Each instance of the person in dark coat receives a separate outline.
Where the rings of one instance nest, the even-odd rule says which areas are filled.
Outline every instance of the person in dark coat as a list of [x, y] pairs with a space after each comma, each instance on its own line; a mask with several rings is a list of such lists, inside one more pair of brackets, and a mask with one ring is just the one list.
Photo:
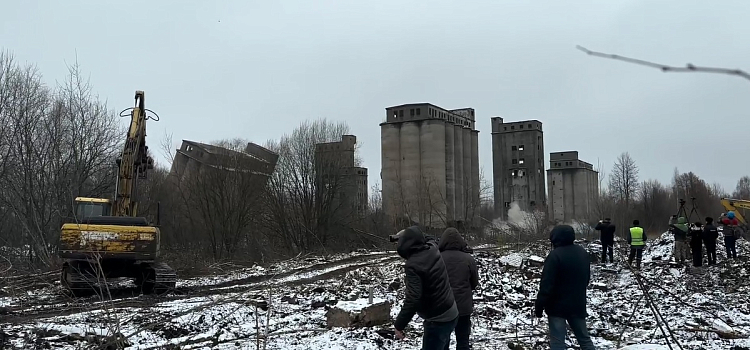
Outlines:
[[553, 228], [551, 235], [551, 240], [554, 247], [545, 260], [538, 294], [535, 303], [535, 316], [541, 318], [545, 310], [549, 320], [550, 344], [552, 350], [566, 349], [565, 341], [567, 330], [566, 322], [575, 334], [581, 349], [595, 349], [587, 329], [586, 321], [587, 313], [586, 309], [587, 299], [586, 291], [590, 280], [590, 257], [584, 248], [574, 244], [575, 234], [574, 229], [568, 225], [558, 225]]
[[740, 235], [738, 226], [739, 222], [736, 218], [734, 212], [730, 211], [721, 219], [722, 231], [724, 238], [725, 247], [727, 255], [727, 259], [737, 259], [736, 243], [737, 239]]
[[398, 254], [406, 260], [405, 267], [405, 285], [406, 289], [404, 303], [394, 323], [396, 338], [401, 339], [405, 338], [404, 330], [416, 313], [424, 320], [424, 328], [422, 350], [442, 350], [450, 340], [450, 335], [453, 331], [458, 321], [458, 311], [451, 287], [446, 267], [434, 238], [430, 236], [425, 236], [417, 226], [412, 226], [399, 233], [397, 249]]
[[714, 265], [717, 263], [716, 254], [718, 234], [718, 229], [713, 223], [713, 218], [709, 217], [705, 218], [706, 223], [703, 229], [703, 242], [706, 248], [708, 259], [708, 266]]
[[702, 267], [703, 253], [702, 249], [703, 243], [703, 228], [701, 222], [695, 222], [690, 228], [690, 249], [691, 247], [693, 266], [696, 267]]
[[[455, 330], [457, 350], [467, 350], [471, 348], [469, 339], [471, 328], [471, 315], [473, 311], [473, 295], [472, 291], [476, 289], [478, 285], [478, 268], [475, 260], [470, 254], [470, 250], [465, 240], [455, 228], [449, 228], [444, 231], [439, 243], [439, 249], [446, 266], [451, 286], [458, 310], [459, 316]], [[444, 350], [449, 349], [449, 344], [446, 344]]]
[[609, 260], [612, 264], [614, 262], [613, 255], [614, 237], [616, 230], [616, 226], [612, 224], [610, 218], [605, 218], [604, 220], [600, 220], [598, 224], [596, 225], [595, 230], [600, 231], [600, 239], [602, 246], [602, 258], [601, 262], [606, 264], [607, 260], [607, 255], [609, 256]]

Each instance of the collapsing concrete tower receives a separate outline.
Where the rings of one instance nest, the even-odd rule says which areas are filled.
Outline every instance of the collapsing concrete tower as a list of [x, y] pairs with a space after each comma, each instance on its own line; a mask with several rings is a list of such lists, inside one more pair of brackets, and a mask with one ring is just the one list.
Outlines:
[[570, 222], [574, 220], [586, 221], [592, 219], [599, 191], [599, 183], [598, 172], [594, 170], [592, 164], [580, 160], [577, 151], [567, 151], [550, 153], [550, 168], [547, 172], [549, 217], [559, 223]]
[[319, 205], [327, 205], [332, 210], [340, 214], [350, 216], [355, 214], [361, 217], [366, 214], [368, 205], [367, 168], [356, 166], [355, 157], [356, 135], [342, 135], [341, 141], [315, 144], [315, 150], [314, 161], [316, 170], [315, 177], [317, 191], [316, 195]]
[[471, 226], [478, 224], [479, 194], [478, 132], [475, 128], [475, 111], [471, 108], [447, 110], [428, 103], [402, 105], [386, 108], [386, 119], [381, 125], [382, 168], [381, 172], [383, 209], [388, 216], [396, 220], [405, 219], [433, 228], [443, 228], [450, 225]]
[[513, 202], [517, 203], [521, 210], [528, 211], [537, 210], [546, 212], [545, 169], [542, 122], [533, 120], [505, 123], [501, 117], [491, 117], [492, 130], [493, 171], [494, 189], [494, 204], [495, 216], [503, 219], [507, 219], [508, 210]]

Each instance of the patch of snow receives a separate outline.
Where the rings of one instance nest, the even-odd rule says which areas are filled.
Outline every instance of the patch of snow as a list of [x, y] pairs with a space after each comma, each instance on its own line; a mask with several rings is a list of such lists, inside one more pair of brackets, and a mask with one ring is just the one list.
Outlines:
[[73, 334], [84, 335], [91, 334], [101, 336], [107, 336], [111, 334], [111, 330], [106, 328], [102, 328], [94, 327], [85, 324], [81, 324], [76, 326], [55, 324], [53, 323], [39, 323], [38, 328], [49, 330], [53, 330], [58, 331], [65, 334]]
[[335, 307], [344, 311], [351, 312], [358, 312], [367, 307], [371, 305], [378, 304], [382, 303], [387, 301], [385, 299], [377, 298], [373, 298], [373, 303], [371, 304], [369, 303], [369, 299], [363, 299], [365, 298], [352, 301], [339, 301], [335, 306]]
[[541, 257], [534, 255], [530, 256], [528, 258], [529, 261], [533, 261], [539, 263], [544, 263], [545, 261], [545, 259]]
[[721, 320], [715, 319], [713, 320], [712, 321], [712, 326], [715, 330], [728, 333], [734, 333], [734, 329]]
[[666, 346], [655, 344], [641, 344], [637, 345], [631, 345], [620, 348], [619, 350], [670, 350], [670, 348]]
[[526, 257], [525, 255], [518, 253], [514, 253], [507, 255], [503, 256], [498, 260], [503, 264], [516, 267], [521, 267], [523, 261]]

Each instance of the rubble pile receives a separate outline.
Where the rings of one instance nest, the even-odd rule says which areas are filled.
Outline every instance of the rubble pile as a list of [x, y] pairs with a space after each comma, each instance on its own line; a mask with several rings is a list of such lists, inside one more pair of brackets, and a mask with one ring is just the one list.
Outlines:
[[[13, 322], [0, 321], [3, 345], [18, 348], [77, 348], [116, 341], [123, 348], [211, 348], [254, 347], [261, 341], [269, 349], [325, 349], [336, 348], [379, 349], [414, 349], [421, 343], [421, 321], [417, 316], [407, 330], [407, 340], [396, 342], [391, 326], [383, 320], [389, 312], [391, 320], [399, 313], [404, 294], [402, 260], [393, 254], [361, 252], [339, 258], [289, 261], [272, 268], [254, 268], [233, 273], [182, 281], [183, 286], [197, 286], [183, 293], [161, 297], [135, 296], [100, 303], [85, 309], [23, 317], [21, 312], [32, 314], [44, 303], [54, 300], [60, 286], [50, 287], [7, 301], [5, 306], [15, 318]], [[670, 263], [672, 236], [665, 234], [652, 242], [644, 255], [644, 265], [639, 277], [622, 264], [592, 265], [592, 282], [589, 287], [588, 322], [595, 345], [603, 349], [627, 348], [634, 349], [650, 344], [666, 346], [668, 341], [675, 346], [671, 335], [663, 336], [661, 329], [668, 327], [684, 349], [741, 349], [750, 347], [750, 271], [746, 268], [748, 260], [725, 261], [723, 252], [719, 252], [720, 264], [697, 271]], [[518, 250], [498, 249], [479, 250], [474, 253], [480, 271], [480, 286], [474, 293], [475, 305], [472, 336], [476, 348], [520, 349], [547, 348], [547, 320], [533, 318], [533, 305], [549, 244], [542, 243]], [[599, 248], [596, 242], [581, 242], [595, 257]], [[742, 240], [739, 245], [741, 257], [750, 253], [750, 244]], [[658, 322], [647, 301], [653, 303], [665, 322]], [[376, 320], [363, 317], [371, 307]], [[70, 304], [58, 303], [55, 307], [70, 310]], [[336, 315], [338, 324], [331, 324], [332, 315]], [[265, 276], [264, 271], [271, 271], [274, 276]], [[40, 304], [30, 303], [39, 298]]]

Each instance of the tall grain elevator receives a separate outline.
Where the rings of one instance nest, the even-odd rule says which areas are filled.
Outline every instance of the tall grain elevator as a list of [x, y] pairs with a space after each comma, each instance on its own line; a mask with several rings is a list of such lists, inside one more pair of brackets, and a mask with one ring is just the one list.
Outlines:
[[575, 220], [585, 221], [592, 219], [599, 192], [599, 175], [591, 164], [580, 159], [577, 151], [567, 151], [550, 153], [550, 167], [547, 171], [549, 217], [558, 223], [569, 223]]
[[546, 211], [545, 170], [545, 159], [542, 124], [539, 120], [531, 120], [505, 123], [501, 117], [491, 117], [492, 133], [494, 208], [496, 217], [506, 219], [511, 203], [516, 202], [523, 211]]
[[471, 108], [449, 110], [427, 103], [397, 105], [386, 109], [386, 118], [381, 124], [381, 140], [382, 168], [381, 172], [383, 209], [388, 216], [395, 219], [406, 219], [431, 228], [444, 228], [450, 225], [475, 226], [478, 222], [480, 185], [479, 180], [478, 132], [475, 127], [475, 111]]

